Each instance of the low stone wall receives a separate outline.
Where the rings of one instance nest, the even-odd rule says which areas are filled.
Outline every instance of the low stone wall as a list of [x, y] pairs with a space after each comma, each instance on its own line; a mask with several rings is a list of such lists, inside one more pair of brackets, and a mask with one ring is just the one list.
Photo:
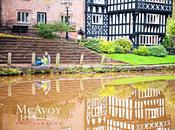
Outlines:
[[[169, 64], [167, 65], [150, 65], [132, 66], [117, 66], [99, 65], [86, 65], [82, 66], [70, 65], [54, 66], [29, 66], [25, 67], [21, 66], [20, 67], [12, 66], [1, 66], [0, 70], [0, 74], [1, 76], [5, 75], [17, 75], [23, 74], [21, 75], [30, 74], [45, 74], [49, 73], [66, 74], [84, 73], [101, 73], [118, 72], [131, 72], [135, 71], [139, 72], [148, 71], [175, 71], [175, 64]], [[9, 71], [9, 74], [8, 74], [5, 72], [3, 72], [4, 70], [8, 72]], [[10, 71], [13, 71], [17, 73], [11, 73]]]

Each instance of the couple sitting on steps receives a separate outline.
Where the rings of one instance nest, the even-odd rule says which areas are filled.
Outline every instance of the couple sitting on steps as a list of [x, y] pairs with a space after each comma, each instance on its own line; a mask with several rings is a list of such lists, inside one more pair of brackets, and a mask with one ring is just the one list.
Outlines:
[[51, 59], [49, 54], [47, 53], [49, 52], [45, 52], [45, 55], [44, 53], [43, 58], [38, 57], [37, 59], [36, 57], [35, 65], [37, 66], [50, 65], [51, 63]]

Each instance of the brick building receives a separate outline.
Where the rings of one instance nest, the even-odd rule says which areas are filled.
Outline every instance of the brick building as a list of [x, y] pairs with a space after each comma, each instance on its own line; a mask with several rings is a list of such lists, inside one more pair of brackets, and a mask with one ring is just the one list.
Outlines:
[[[1, 10], [0, 16], [1, 26], [7, 27], [11, 27], [14, 25], [23, 25], [28, 26], [31, 28], [35, 25], [39, 23], [49, 23], [60, 20], [59, 21], [63, 20], [64, 22], [66, 15], [66, 10], [64, 5], [62, 4], [63, 0], [1, 0], [0, 12]], [[84, 0], [71, 0], [72, 4], [69, 9], [69, 19], [70, 23], [76, 27], [76, 29], [79, 29], [81, 27], [85, 28], [84, 27]]]

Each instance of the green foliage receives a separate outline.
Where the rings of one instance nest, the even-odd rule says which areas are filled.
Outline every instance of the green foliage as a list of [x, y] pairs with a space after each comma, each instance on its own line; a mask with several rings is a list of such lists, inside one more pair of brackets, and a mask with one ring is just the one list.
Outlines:
[[117, 53], [126, 53], [130, 51], [131, 49], [131, 43], [128, 39], [122, 38], [119, 39], [115, 41], [108, 41], [97, 39], [93, 38], [95, 39], [91, 39], [82, 43], [82, 45], [83, 45], [88, 48], [97, 52], [102, 53], [106, 53], [110, 54]]
[[102, 51], [101, 52], [110, 54], [115, 53], [115, 47], [113, 43], [114, 42], [105, 41], [101, 41], [100, 46], [100, 48], [98, 48]]
[[52, 39], [56, 38], [56, 34], [52, 33], [55, 31], [53, 24], [40, 24], [38, 27], [38, 32], [39, 36], [43, 38]]
[[7, 75], [18, 75], [22, 72], [18, 70], [19, 69], [11, 68], [5, 68], [1, 67], [0, 70], [0, 75], [6, 76]]
[[101, 52], [100, 47], [101, 40], [99, 39], [92, 38], [92, 39], [87, 40], [89, 41], [83, 42], [82, 41], [82, 45], [83, 45], [88, 48], [92, 50], [100, 53]]
[[130, 52], [132, 47], [131, 42], [129, 39], [124, 38], [120, 38], [114, 41], [114, 45], [116, 48], [116, 53], [126, 53]]
[[167, 52], [164, 46], [160, 45], [162, 46], [149, 46], [151, 47], [143, 46], [139, 46], [139, 48], [138, 49], [134, 49], [133, 52], [134, 54], [144, 56], [152, 56], [161, 57], [165, 57], [167, 54]]
[[122, 47], [124, 46], [116, 46], [115, 49], [115, 53], [121, 54], [125, 54], [126, 52], [124, 48]]
[[139, 48], [138, 49], [134, 49], [133, 52], [133, 53], [137, 55], [148, 56], [150, 55], [150, 52], [147, 46], [139, 46]]
[[172, 41], [172, 37], [169, 35], [167, 36], [165, 36], [162, 42], [162, 45], [166, 48], [171, 48], [173, 45]]
[[57, 22], [50, 24], [42, 24], [38, 25], [38, 31], [40, 36], [44, 38], [52, 39], [57, 38], [57, 36], [55, 32], [60, 32], [61, 34], [61, 39], [62, 37], [62, 33], [65, 32], [69, 32], [71, 29], [71, 31], [75, 29], [71, 26], [68, 26], [66, 23], [58, 21], [59, 22]]
[[175, 19], [168, 19], [167, 24], [167, 34], [170, 35], [175, 35]]
[[52, 23], [54, 24], [52, 25], [55, 32], [62, 32], [60, 33], [64, 32], [68, 32], [69, 30], [69, 28], [66, 23], [62, 22], [54, 22], [56, 23]]
[[164, 46], [160, 45], [162, 46], [153, 46], [149, 47], [150, 54], [151, 56], [164, 57], [167, 55], [167, 52]]

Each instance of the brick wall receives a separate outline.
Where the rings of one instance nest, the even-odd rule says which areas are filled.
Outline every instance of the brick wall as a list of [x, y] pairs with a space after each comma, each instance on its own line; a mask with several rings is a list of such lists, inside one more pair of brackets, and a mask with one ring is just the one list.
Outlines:
[[[61, 16], [66, 14], [65, 6], [61, 4], [61, 1], [63, 0], [2, 0], [2, 22], [4, 26], [11, 26], [15, 24], [15, 25], [20, 23], [17, 22], [17, 12], [22, 11], [29, 12], [29, 24], [26, 25], [29, 25], [31, 27], [36, 24], [37, 24], [37, 12], [46, 12], [47, 14], [47, 23], [50, 23], [59, 20], [61, 20]], [[70, 8], [71, 23], [75, 23], [77, 29], [81, 28], [79, 27], [84, 27], [84, 0], [72, 0], [72, 5]]]

